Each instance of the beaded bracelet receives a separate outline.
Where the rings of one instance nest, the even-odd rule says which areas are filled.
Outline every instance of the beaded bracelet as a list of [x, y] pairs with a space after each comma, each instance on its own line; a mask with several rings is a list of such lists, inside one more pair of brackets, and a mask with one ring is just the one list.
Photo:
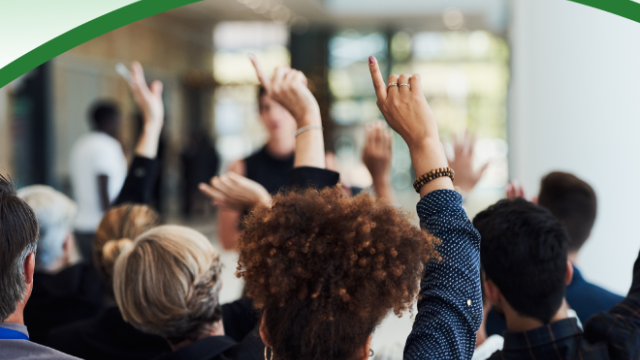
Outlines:
[[434, 169], [422, 175], [416, 179], [413, 185], [417, 193], [420, 193], [420, 189], [426, 184], [431, 181], [438, 178], [446, 176], [450, 177], [453, 182], [455, 174], [453, 169], [449, 167], [445, 167], [441, 168]]

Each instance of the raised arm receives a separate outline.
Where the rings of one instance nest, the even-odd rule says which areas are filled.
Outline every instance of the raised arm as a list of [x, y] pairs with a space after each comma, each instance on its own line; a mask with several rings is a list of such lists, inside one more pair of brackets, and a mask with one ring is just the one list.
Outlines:
[[257, 59], [252, 54], [250, 58], [256, 70], [259, 80], [269, 95], [287, 109], [293, 116], [296, 121], [298, 129], [296, 139], [294, 168], [289, 177], [289, 185], [298, 188], [303, 188], [311, 186], [319, 188], [336, 185], [339, 180], [339, 174], [326, 170], [324, 146], [321, 117], [318, 103], [308, 88], [306, 77], [299, 71], [284, 67], [277, 68], [271, 81], [266, 75]]
[[307, 86], [307, 80], [302, 72], [286, 67], [276, 67], [273, 78], [269, 79], [255, 56], [251, 54], [250, 58], [256, 70], [260, 82], [271, 98], [278, 102], [290, 112], [296, 121], [298, 129], [296, 140], [294, 168], [305, 167], [325, 168], [324, 143], [319, 105]]
[[[418, 311], [412, 332], [407, 340], [404, 359], [471, 359], [475, 346], [475, 334], [482, 320], [482, 305], [480, 288], [479, 255], [480, 236], [472, 226], [463, 209], [461, 196], [454, 191], [452, 180], [448, 177], [439, 177], [418, 188], [422, 198], [417, 207], [422, 228], [440, 239], [441, 244], [436, 248], [442, 260], [432, 260], [426, 264], [420, 291], [421, 298], [418, 304]], [[447, 167], [448, 163], [441, 145], [436, 122], [423, 94], [419, 75], [390, 75], [389, 87], [384, 83], [376, 59], [370, 57], [370, 68], [380, 110], [391, 127], [407, 142], [415, 171], [418, 176], [439, 168]]]
[[152, 191], [158, 175], [157, 155], [159, 140], [164, 121], [164, 107], [162, 96], [163, 84], [159, 81], [154, 81], [149, 88], [146, 82], [142, 66], [137, 62], [132, 63], [132, 75], [131, 90], [135, 100], [143, 116], [143, 129], [135, 148], [135, 156], [129, 170], [124, 184], [114, 206], [129, 202], [147, 204], [150, 200]]

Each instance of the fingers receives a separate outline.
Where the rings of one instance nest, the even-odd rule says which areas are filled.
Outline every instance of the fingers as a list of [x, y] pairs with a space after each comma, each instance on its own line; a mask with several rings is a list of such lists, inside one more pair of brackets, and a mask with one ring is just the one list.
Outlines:
[[277, 88], [283, 85], [285, 76], [292, 70], [289, 67], [281, 66], [275, 69], [272, 81], [271, 82], [271, 86]]
[[[387, 98], [393, 95], [394, 94], [398, 94], [398, 86], [389, 86], [386, 91], [387, 91]], [[393, 74], [388, 77], [388, 84], [395, 83], [399, 83], [398, 78], [400, 77], [397, 75]]]
[[250, 53], [251, 54], [248, 54], [250, 60], [256, 72], [256, 74], [260, 83], [267, 91], [267, 93], [269, 93], [271, 89], [271, 82], [261, 65], [257, 58], [254, 54]]
[[411, 91], [410, 86], [402, 85], [404, 84], [408, 84], [409, 78], [410, 77], [406, 74], [401, 74], [403, 75], [400, 75], [397, 82], [398, 82], [398, 89], [400, 94], [406, 95], [410, 93]]
[[419, 74], [413, 74], [409, 79], [408, 83], [411, 85], [411, 92], [417, 94], [421, 96], [424, 96], [422, 90], [422, 85], [421, 78]]
[[161, 81], [157, 80], [151, 84], [151, 88], [150, 89], [152, 93], [156, 96], [161, 97], [163, 89], [163, 84]]
[[199, 190], [205, 195], [210, 198], [215, 202], [215, 201], [224, 199], [224, 195], [222, 194], [211, 186], [207, 184], [203, 183], [199, 183]]
[[380, 149], [383, 145], [383, 140], [384, 142], [383, 135], [384, 137], [383, 131], [379, 123], [375, 123], [374, 125], [373, 132], [373, 140], [374, 146], [378, 149]]
[[144, 73], [143, 69], [141, 65], [138, 61], [133, 61], [132, 64], [131, 68], [131, 72], [133, 83], [139, 84], [143, 83], [147, 83], [145, 81]]
[[381, 74], [377, 60], [373, 56], [369, 56], [369, 66], [374, 88], [375, 90], [378, 101], [384, 102], [387, 97], [387, 86], [385, 83]]

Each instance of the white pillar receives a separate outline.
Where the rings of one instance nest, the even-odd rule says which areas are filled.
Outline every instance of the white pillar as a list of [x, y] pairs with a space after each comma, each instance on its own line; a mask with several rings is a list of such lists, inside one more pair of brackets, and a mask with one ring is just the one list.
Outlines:
[[513, 0], [512, 5], [511, 31], [512, 55], [512, 83], [510, 93], [510, 110], [509, 131], [511, 176], [522, 182], [532, 194], [538, 192], [540, 177], [553, 170], [562, 170], [574, 173], [591, 184], [597, 193], [599, 204], [597, 221], [591, 237], [581, 252], [579, 267], [587, 279], [617, 293], [626, 294], [631, 282], [633, 265], [640, 246], [640, 24], [609, 13], [564, 0]]

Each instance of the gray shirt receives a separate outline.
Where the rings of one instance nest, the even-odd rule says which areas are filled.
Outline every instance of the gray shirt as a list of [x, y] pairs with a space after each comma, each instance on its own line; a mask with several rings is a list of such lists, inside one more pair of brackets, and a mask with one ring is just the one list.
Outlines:
[[[0, 359], [7, 360], [38, 360], [42, 359], [53, 360], [79, 360], [77, 358], [26, 340], [8, 340], [0, 339]], [[21, 332], [28, 336], [27, 327], [21, 324], [9, 323], [0, 323], [0, 327], [9, 329]]]

